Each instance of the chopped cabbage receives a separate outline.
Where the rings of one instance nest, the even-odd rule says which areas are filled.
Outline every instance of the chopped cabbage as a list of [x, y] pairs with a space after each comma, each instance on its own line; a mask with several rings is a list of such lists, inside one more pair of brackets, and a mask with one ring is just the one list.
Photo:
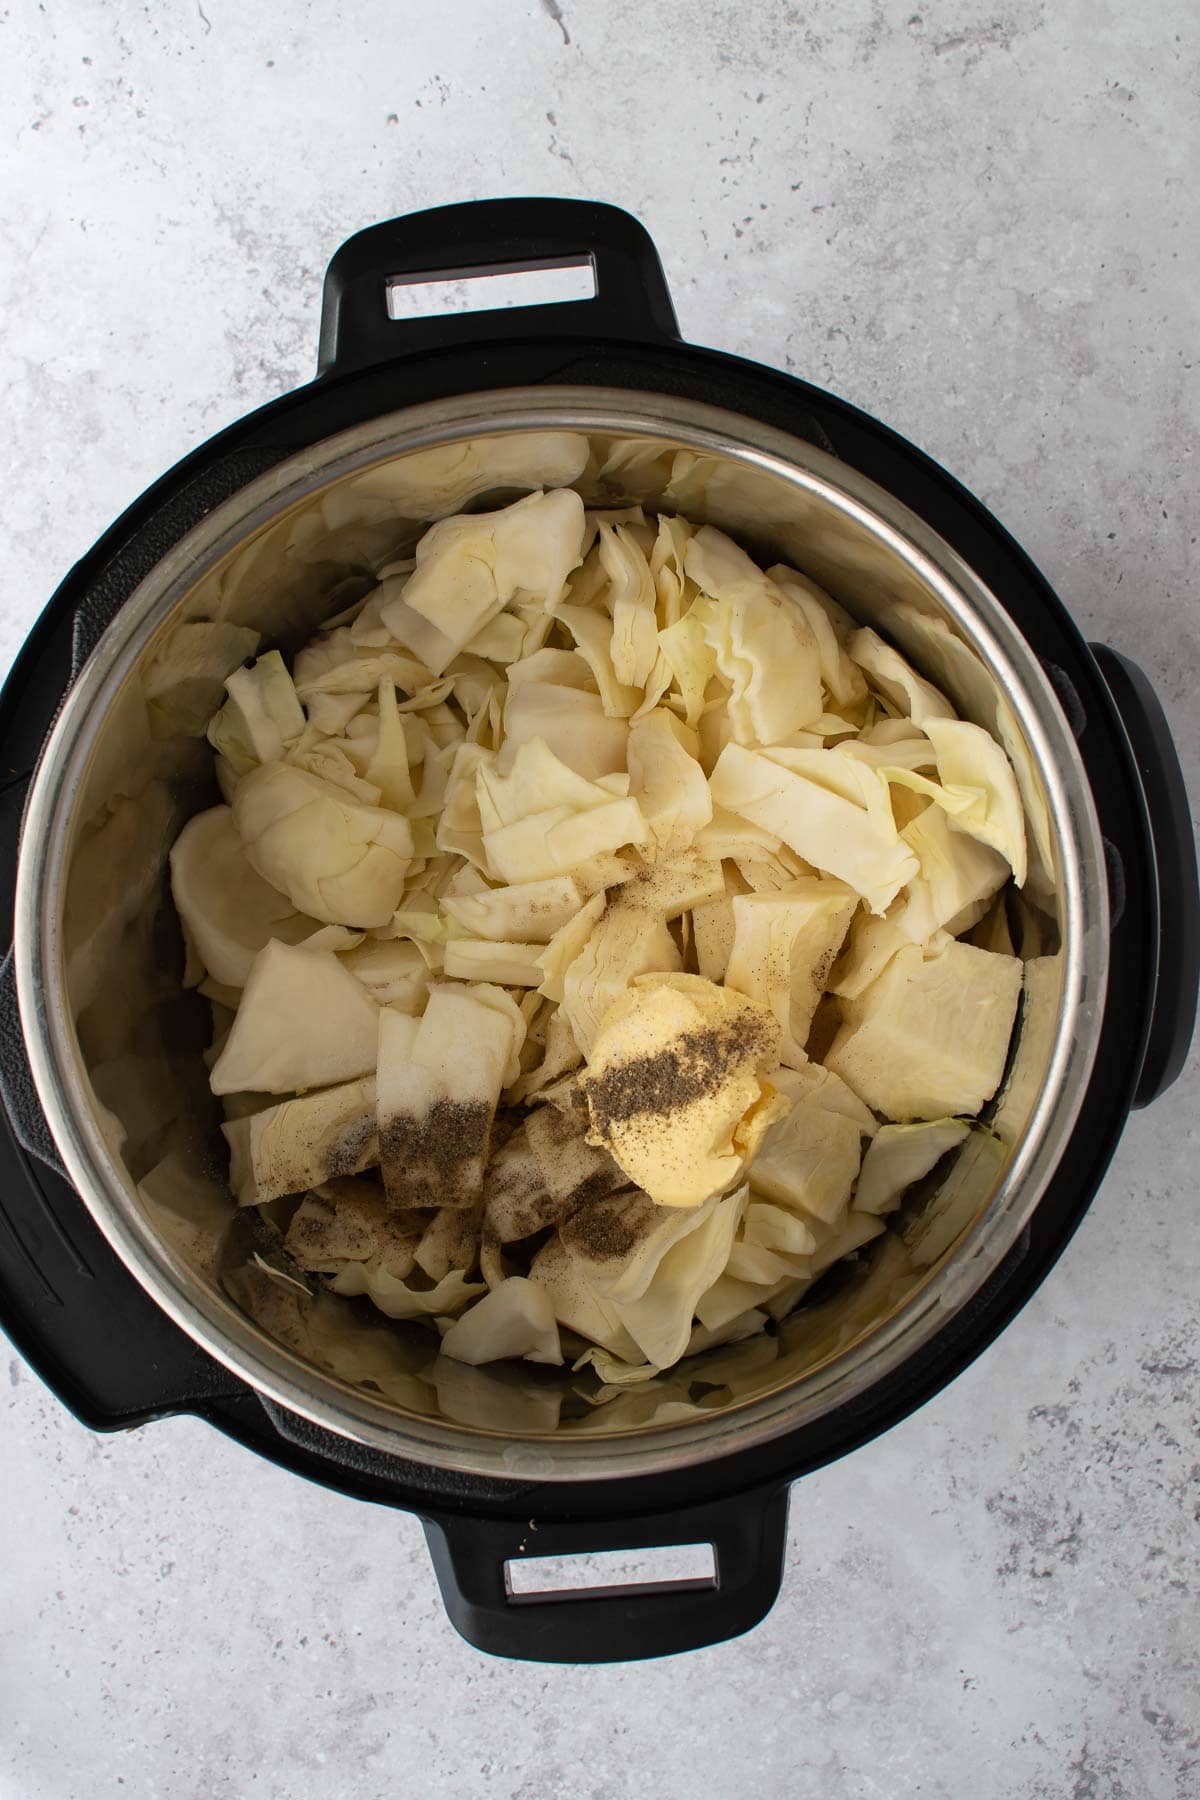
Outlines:
[[505, 612], [498, 615], [468, 642], [467, 649], [473, 655], [507, 666], [515, 662], [522, 656], [527, 632], [525, 622], [514, 614]]
[[585, 661], [601, 697], [604, 713], [611, 718], [627, 718], [636, 710], [641, 698], [639, 689], [618, 679], [613, 661], [611, 623], [604, 615], [573, 604], [563, 604], [558, 610], [558, 618], [575, 640], [578, 656]]
[[685, 1354], [699, 1297], [714, 1283], [727, 1262], [746, 1197], [745, 1187], [717, 1201], [711, 1213], [693, 1230], [666, 1250], [647, 1289], [639, 1298], [616, 1307], [617, 1320], [645, 1358], [657, 1368], [668, 1368]]
[[285, 1247], [295, 1263], [304, 1271], [334, 1274], [348, 1262], [371, 1262], [401, 1280], [411, 1272], [423, 1230], [423, 1222], [412, 1223], [411, 1216], [391, 1210], [378, 1183], [366, 1177], [328, 1181], [306, 1194], [292, 1218], [285, 1237]]
[[563, 995], [563, 980], [567, 971], [590, 938], [606, 907], [606, 893], [600, 891], [591, 896], [573, 917], [564, 922], [553, 935], [539, 959], [543, 977], [539, 992], [551, 1001], [561, 1002]]
[[734, 933], [724, 977], [725, 985], [769, 1006], [780, 1026], [784, 1063], [804, 1062], [804, 1049], [816, 1007], [826, 987], [829, 975], [858, 905], [857, 896], [840, 883], [809, 878], [797, 881], [774, 893], [753, 893], [732, 898]]
[[[229, 1283], [254, 1317], [303, 1354], [419, 1407], [487, 1428], [554, 1429], [563, 1391], [486, 1366], [516, 1357], [588, 1372], [574, 1387], [608, 1430], [696, 1416], [691, 1378], [653, 1379], [683, 1357], [709, 1352], [703, 1379], [741, 1394], [780, 1350], [769, 1332], [833, 1263], [871, 1240], [908, 1187], [950, 1149], [960, 1152], [925, 1224], [907, 1218], [850, 1298], [789, 1326], [789, 1347], [820, 1355], [850, 1340], [878, 1301], [950, 1242], [1006, 1148], [969, 1118], [1002, 1079], [1024, 958], [1054, 945], [1052, 922], [1008, 892], [1010, 874], [1046, 901], [1051, 839], [1044, 797], [1010, 705], [967, 645], [893, 596], [884, 616], [921, 670], [794, 568], [761, 569], [715, 525], [775, 526], [720, 458], [621, 440], [588, 459], [586, 492], [537, 491], [487, 514], [460, 510], [473, 496], [582, 474], [588, 442], [562, 434], [449, 446], [362, 472], [240, 562], [222, 601], [292, 630], [266, 576], [284, 554], [311, 561], [311, 605], [333, 615], [288, 666], [275, 651], [238, 670], [257, 633], [189, 621], [149, 672], [155, 730], [202, 730], [218, 666], [229, 696], [209, 725], [224, 806], [192, 822], [172, 852], [172, 877], [187, 953], [184, 979], [213, 1001], [210, 1079], [221, 1100], [237, 1199], [267, 1209]], [[424, 1322], [435, 1360], [376, 1329], [382, 1352], [332, 1349], [351, 1317], [339, 1295], [368, 1297], [387, 1316]], [[134, 1070], [125, 1028], [91, 1006], [86, 1029], [110, 1047], [102, 1068]], [[320, 543], [332, 520], [357, 573], [332, 588]], [[706, 526], [642, 511], [664, 491], [704, 509]], [[423, 488], [428, 503], [399, 517], [397, 497]], [[440, 517], [406, 556], [417, 515]], [[98, 934], [78, 920], [92, 962]]]
[[451, 1317], [462, 1311], [468, 1302], [484, 1294], [487, 1290], [482, 1282], [473, 1283], [460, 1271], [450, 1272], [431, 1289], [417, 1289], [380, 1267], [355, 1262], [346, 1264], [331, 1282], [333, 1292], [347, 1296], [367, 1295], [384, 1314], [397, 1321], [425, 1317]]
[[[879, 976], [895, 954], [913, 941], [913, 937], [899, 926], [898, 919], [907, 909], [908, 901], [901, 896], [883, 917], [861, 912], [853, 920], [844, 951], [833, 971], [827, 989], [829, 993], [842, 998], [855, 999]], [[907, 892], [911, 894], [913, 883]]]
[[752, 1194], [828, 1226], [837, 1222], [847, 1209], [861, 1163], [862, 1139], [866, 1130], [861, 1120], [826, 1104], [824, 1090], [818, 1085], [800, 1086], [789, 1113], [771, 1127], [748, 1174]]
[[887, 784], [878, 773], [839, 755], [837, 751], [777, 751], [770, 757], [731, 743], [722, 753], [710, 780], [714, 805], [739, 814], [775, 834], [817, 868], [839, 878], [861, 896], [873, 912], [883, 913], [902, 886], [919, 872], [916, 858], [896, 831], [887, 798]]
[[651, 676], [658, 654], [658, 641], [654, 586], [645, 554], [627, 527], [600, 526], [598, 547], [600, 562], [610, 584], [610, 608], [612, 620], [611, 659], [617, 682], [641, 689]]
[[700, 614], [720, 673], [732, 686], [726, 707], [735, 742], [746, 745], [774, 744], [819, 716], [824, 710], [817, 643], [801, 611], [785, 603], [755, 564], [723, 534], [706, 525], [695, 535], [686, 548], [686, 572], [716, 604]]
[[698, 972], [708, 980], [719, 983], [724, 980], [735, 935], [735, 921], [731, 896], [726, 895], [694, 907], [692, 911], [692, 928]]
[[379, 1145], [376, 1127], [376, 1095], [374, 1079], [360, 1079], [287, 1101], [222, 1125], [231, 1153], [231, 1185], [240, 1205], [260, 1205], [283, 1195], [301, 1192], [338, 1177], [359, 1173], [379, 1162]]
[[870, 678], [878, 690], [897, 711], [910, 718], [915, 726], [924, 728], [928, 720], [954, 720], [954, 711], [942, 693], [918, 674], [902, 656], [869, 628], [862, 628], [850, 637], [847, 647], [850, 657]]
[[213, 1093], [218, 1095], [249, 1090], [280, 1095], [344, 1082], [374, 1072], [378, 1031], [378, 1006], [332, 950], [312, 950], [270, 941], [252, 965], [228, 1039], [209, 1077]]
[[943, 808], [933, 805], [906, 826], [900, 835], [918, 857], [920, 872], [907, 887], [906, 898], [895, 915], [896, 926], [908, 939], [924, 944], [942, 927], [955, 936], [973, 926], [983, 915], [991, 898], [1008, 880], [1009, 865], [1001, 855], [979, 839], [957, 828]]
[[303, 733], [307, 722], [291, 677], [278, 651], [272, 651], [258, 659], [251, 668], [239, 668], [227, 676], [225, 684], [229, 698], [208, 726], [208, 740], [241, 775], [262, 762], [282, 758], [285, 752]]
[[632, 795], [638, 802], [651, 834], [656, 856], [670, 859], [686, 849], [712, 817], [712, 800], [707, 781], [696, 757], [698, 746], [695, 735], [666, 708], [659, 707], [633, 722], [628, 735], [628, 762]]
[[549, 944], [559, 930], [577, 916], [585, 903], [585, 898], [576, 881], [568, 876], [521, 883], [443, 899], [443, 909], [474, 936], [500, 941], [518, 939], [537, 944]]
[[442, 1353], [472, 1366], [515, 1356], [535, 1363], [562, 1365], [563, 1359], [552, 1302], [548, 1292], [531, 1279], [513, 1276], [485, 1295], [456, 1322], [442, 1339]]
[[511, 664], [505, 672], [510, 697], [527, 684], [545, 684], [585, 691], [592, 685], [592, 675], [586, 659], [574, 651], [540, 648], [535, 652]]
[[317, 919], [298, 912], [289, 898], [268, 883], [247, 859], [229, 806], [220, 806], [195, 816], [179, 835], [170, 853], [172, 896], [191, 943], [204, 967], [218, 983], [239, 989], [244, 986], [256, 956], [273, 937], [293, 944], [317, 929]]
[[876, 1215], [889, 1213], [898, 1207], [907, 1188], [927, 1174], [948, 1151], [957, 1147], [969, 1133], [969, 1123], [960, 1119], [949, 1118], [934, 1121], [910, 1124], [888, 1124], [881, 1127], [867, 1149], [854, 1198], [854, 1207], [861, 1212]]
[[843, 639], [849, 635], [845, 627], [853, 623], [821, 588], [798, 572], [783, 565], [777, 565], [768, 571], [768, 576], [787, 600], [801, 611], [816, 642], [822, 681], [836, 706], [851, 709], [860, 708], [865, 700], [867, 691], [863, 674], [844, 648]]
[[444, 947], [443, 970], [447, 977], [470, 981], [480, 981], [514, 987], [538, 988], [544, 978], [539, 960], [542, 950], [541, 944], [489, 940], [465, 937], [448, 941]]
[[1021, 961], [951, 940], [928, 956], [916, 944], [900, 950], [859, 998], [842, 1001], [844, 1021], [824, 1061], [876, 1111], [894, 1121], [931, 1120], [957, 1114], [974, 1115], [996, 1091], [1003, 1072], [1021, 985]]
[[576, 871], [587, 858], [647, 841], [650, 831], [635, 799], [622, 799], [580, 811], [561, 806], [523, 818], [516, 823], [483, 833], [483, 845], [489, 871], [497, 881], [511, 883], [526, 879], [541, 879]]
[[394, 682], [389, 677], [382, 677], [378, 689], [379, 722], [376, 743], [366, 767], [366, 779], [375, 786], [384, 805], [396, 811], [403, 811], [413, 805], [415, 794], [411, 773], [407, 739]]
[[370, 927], [385, 924], [399, 903], [412, 854], [412, 834], [407, 820], [396, 813], [358, 803], [340, 789], [305, 770], [273, 762], [248, 773], [237, 786], [232, 815], [249, 861], [265, 879], [287, 894], [297, 909], [325, 922]]
[[704, 708], [707, 687], [717, 668], [716, 651], [710, 642], [706, 628], [707, 606], [693, 604], [687, 613], [659, 632], [659, 652], [666, 659], [673, 681], [679, 692], [686, 723], [694, 728], [698, 723]]
[[998, 852], [1009, 861], [1017, 887], [1025, 885], [1027, 862], [1024, 814], [1014, 771], [1003, 749], [982, 728], [971, 723], [930, 719], [925, 728], [936, 752], [939, 778], [948, 790], [972, 790], [981, 797], [978, 804], [954, 814], [954, 824]]
[[564, 1110], [552, 1105], [536, 1106], [490, 1161], [485, 1183], [485, 1225], [501, 1245], [529, 1237], [549, 1226], [560, 1226], [576, 1211], [627, 1185], [625, 1176], [605, 1150], [586, 1142], [587, 1112], [580, 1104]]
[[429, 665], [436, 674], [502, 610], [519, 598], [534, 598], [550, 613], [558, 606], [570, 571], [580, 563], [585, 522], [582, 502], [570, 489], [561, 489], [528, 496], [495, 513], [469, 514], [443, 519], [429, 529], [417, 546], [416, 567], [403, 588], [403, 600], [383, 606], [381, 621], [399, 637], [398, 603], [435, 626], [452, 645], [451, 655], [437, 654]]
[[501, 775], [508, 773], [520, 746], [534, 739], [544, 742], [567, 766], [590, 781], [625, 769], [628, 728], [625, 719], [606, 716], [600, 695], [545, 683], [527, 682], [510, 691], [504, 710], [504, 743], [496, 766]]
[[593, 1045], [602, 1020], [615, 1000], [637, 975], [678, 971], [682, 965], [679, 951], [662, 917], [626, 906], [618, 899], [597, 922], [589, 938], [566, 969], [563, 979], [562, 1005], [580, 1049], [587, 1057]]
[[423, 1016], [417, 1020], [386, 1007], [380, 1010], [377, 1079], [381, 1162], [389, 1200], [399, 1206], [470, 1207], [480, 1201], [496, 1105], [504, 1085], [519, 1073], [519, 1052], [525, 1028], [518, 1008], [500, 987], [447, 984], [432, 987]]

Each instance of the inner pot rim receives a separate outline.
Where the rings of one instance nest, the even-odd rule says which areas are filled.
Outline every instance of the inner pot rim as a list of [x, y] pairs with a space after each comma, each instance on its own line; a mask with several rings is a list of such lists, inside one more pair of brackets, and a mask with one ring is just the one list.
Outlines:
[[[31, 786], [16, 887], [14, 957], [21, 1014], [34, 1082], [70, 1179], [114, 1251], [168, 1316], [223, 1366], [287, 1411], [358, 1444], [445, 1470], [498, 1478], [562, 1481], [648, 1476], [765, 1444], [862, 1395], [935, 1334], [984, 1284], [1023, 1231], [1057, 1165], [1081, 1105], [1097, 1048], [1108, 970], [1108, 901], [1102, 840], [1084, 768], [1067, 721], [1032, 652], [1001, 605], [945, 540], [887, 491], [809, 443], [725, 409], [626, 389], [518, 388], [461, 396], [384, 414], [302, 450], [241, 489], [188, 532], [146, 576], [105, 631], [62, 706]], [[66, 995], [61, 931], [73, 818], [103, 720], [150, 638], [217, 563], [287, 508], [346, 475], [410, 451], [516, 430], [554, 430], [651, 438], [761, 469], [851, 518], [920, 577], [1001, 685], [1032, 751], [1056, 829], [1063, 952], [1061, 1007], [1042, 1091], [995, 1194], [961, 1238], [887, 1320], [789, 1385], [687, 1421], [611, 1435], [510, 1436], [406, 1413], [314, 1366], [269, 1337], [221, 1292], [206, 1287], [152, 1228], [82, 1096], [86, 1079]]]

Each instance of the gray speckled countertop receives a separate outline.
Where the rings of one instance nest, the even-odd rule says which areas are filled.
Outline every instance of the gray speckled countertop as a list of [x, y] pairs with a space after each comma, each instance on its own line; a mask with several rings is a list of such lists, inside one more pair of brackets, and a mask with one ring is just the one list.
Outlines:
[[[322, 266], [349, 230], [406, 209], [479, 195], [545, 191], [612, 199], [642, 216], [660, 245], [686, 336], [805, 374], [879, 414], [962, 476], [1030, 549], [1084, 627], [1140, 659], [1170, 708], [1194, 794], [1200, 794], [1196, 453], [1200, 400], [1198, 35], [1190, 0], [863, 4], [761, 0], [499, 0], [130, 4], [128, 0], [17, 0], [0, 17], [4, 382], [0, 654], [10, 658], [61, 574], [148, 480], [214, 429], [311, 374]], [[1192, 1800], [1199, 1793], [1197, 1064], [1169, 1096], [1130, 1124], [1104, 1189], [1052, 1277], [1004, 1338], [920, 1415], [795, 1490], [788, 1575], [775, 1613], [747, 1639], [672, 1662], [589, 1671], [500, 1664], [475, 1654], [448, 1627], [415, 1522], [302, 1484], [184, 1418], [104, 1441], [75, 1424], [14, 1353], [1, 1366], [0, 1794], [7, 1800], [447, 1795], [457, 1800], [800, 1799]]]

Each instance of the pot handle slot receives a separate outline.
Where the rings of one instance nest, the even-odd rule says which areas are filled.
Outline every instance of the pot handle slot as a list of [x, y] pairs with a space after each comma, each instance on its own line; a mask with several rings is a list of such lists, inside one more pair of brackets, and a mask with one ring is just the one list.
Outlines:
[[1147, 676], [1137, 665], [1108, 645], [1090, 646], [1123, 724], [1140, 780], [1149, 833], [1151, 855], [1144, 874], [1157, 927], [1157, 971], [1145, 1052], [1133, 1103], [1136, 1108], [1148, 1105], [1175, 1082], [1186, 1060], [1196, 1019], [1200, 971], [1200, 889], [1190, 807], [1175, 741], [1162, 706]]
[[[318, 374], [341, 374], [399, 357], [504, 339], [564, 336], [659, 342], [680, 337], [658, 252], [643, 226], [622, 209], [598, 202], [545, 198], [515, 198], [472, 202], [427, 210], [368, 227], [347, 240], [330, 260], [324, 281]], [[482, 277], [568, 270], [591, 271], [593, 296], [499, 309], [481, 294], [484, 310], [452, 312], [430, 317], [393, 317], [392, 295], [411, 285], [476, 281]]]
[[[782, 1578], [787, 1534], [788, 1486], [773, 1486], [664, 1515], [612, 1520], [522, 1521], [442, 1516], [422, 1520], [450, 1622], [470, 1644], [491, 1654], [534, 1662], [593, 1664], [671, 1655], [727, 1640], [755, 1626], [773, 1606]], [[696, 1545], [711, 1546], [714, 1573], [707, 1577], [535, 1592], [515, 1590], [511, 1570], [529, 1560]]]

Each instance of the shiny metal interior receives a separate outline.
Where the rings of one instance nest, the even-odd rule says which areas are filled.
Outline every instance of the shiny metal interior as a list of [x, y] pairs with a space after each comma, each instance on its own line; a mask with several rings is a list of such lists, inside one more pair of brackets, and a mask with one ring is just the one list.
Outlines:
[[[443, 1468], [554, 1479], [632, 1475], [688, 1464], [776, 1436], [854, 1397], [902, 1362], [976, 1292], [1019, 1235], [1057, 1163], [1091, 1069], [1107, 972], [1107, 908], [1099, 830], [1071, 733], [1041, 670], [1001, 607], [943, 541], [897, 502], [824, 452], [736, 415], [656, 396], [603, 390], [536, 389], [460, 398], [379, 418], [290, 459], [213, 511], [149, 575], [105, 635], [63, 707], [34, 785], [20, 860], [16, 949], [22, 1015], [42, 1104], [73, 1181], [118, 1254], [167, 1312], [214, 1356], [280, 1405], [348, 1438]], [[207, 1005], [180, 988], [184, 953], [165, 875], [166, 854], [185, 817], [217, 798], [202, 727], [222, 691], [204, 624], [249, 624], [286, 650], [347, 602], [374, 566], [410, 545], [424, 521], [464, 507], [498, 503], [540, 482], [532, 432], [579, 433], [580, 490], [590, 502], [638, 499], [731, 529], [752, 551], [809, 572], [860, 618], [886, 633], [973, 718], [1022, 753], [1034, 868], [1017, 909], [1028, 978], [1017, 1047], [988, 1135], [974, 1134], [877, 1241], [770, 1336], [707, 1353], [605, 1405], [591, 1405], [571, 1372], [502, 1365], [475, 1370], [443, 1359], [426, 1331], [366, 1318], [359, 1302], [291, 1293], [246, 1267], [225, 1182], [226, 1158], [200, 1052], [208, 1040]], [[166, 1158], [173, 1175], [139, 1186]]]

